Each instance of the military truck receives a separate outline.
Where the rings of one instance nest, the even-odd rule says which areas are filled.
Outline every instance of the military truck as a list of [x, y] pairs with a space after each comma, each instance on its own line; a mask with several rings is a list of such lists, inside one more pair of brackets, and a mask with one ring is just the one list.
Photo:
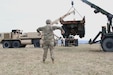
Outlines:
[[73, 35], [69, 35], [69, 37], [65, 39], [65, 46], [78, 46], [78, 39], [74, 38], [74, 36]]
[[3, 48], [19, 48], [24, 47], [29, 44], [33, 44], [35, 48], [36, 47], [40, 47], [40, 43], [41, 35], [38, 35], [40, 34], [36, 32], [32, 32], [22, 33], [22, 31], [18, 29], [13, 29], [11, 32], [7, 33], [0, 33], [0, 43], [2, 44]]
[[[77, 10], [76, 10], [73, 5], [74, 5], [74, 4], [73, 0], [71, 3], [72, 7], [71, 6], [70, 10], [67, 12], [68, 13], [63, 16], [59, 18], [60, 23], [62, 24], [62, 28], [64, 29], [65, 33], [61, 35], [63, 35], [63, 38], [65, 38], [65, 46], [69, 46], [70, 44], [76, 46], [78, 46], [78, 41], [77, 37], [76, 39], [73, 37], [77, 35], [81, 38], [85, 37], [85, 15], [83, 18]], [[73, 13], [75, 16], [75, 10], [80, 16], [81, 17], [82, 17], [82, 20], [74, 20], [76, 19], [72, 20], [65, 21], [64, 18], [69, 15]], [[74, 9], [74, 10], [70, 12], [71, 9]]]
[[52, 24], [54, 24], [58, 22], [59, 20], [62, 25], [62, 29], [63, 28], [65, 32], [66, 33], [62, 34], [63, 38], [65, 38], [65, 46], [69, 46], [70, 44], [76, 46], [78, 46], [78, 39], [72, 38], [71, 39], [70, 35], [75, 36], [77, 35], [81, 38], [85, 37], [85, 17], [82, 18], [82, 20], [72, 20], [64, 21], [63, 19], [73, 13], [74, 15], [75, 11], [76, 10], [70, 11], [69, 11], [64, 15], [52, 22]]
[[78, 20], [64, 21], [61, 17], [60, 22], [62, 25], [63, 30], [64, 28], [65, 34], [63, 34], [63, 36], [65, 39], [65, 46], [69, 46], [71, 44], [75, 46], [78, 46], [78, 39], [74, 39], [73, 36], [77, 35], [81, 38], [83, 38], [85, 35], [85, 18], [84, 16], [82, 20]]

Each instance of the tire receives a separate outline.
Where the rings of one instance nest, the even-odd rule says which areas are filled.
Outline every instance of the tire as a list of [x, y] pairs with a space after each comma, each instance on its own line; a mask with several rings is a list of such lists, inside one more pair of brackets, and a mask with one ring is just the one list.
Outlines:
[[34, 47], [40, 47], [40, 40], [36, 39], [34, 40], [33, 41]]
[[19, 48], [21, 44], [20, 43], [19, 41], [13, 41], [12, 43], [12, 47], [15, 48]]
[[4, 41], [3, 44], [3, 48], [10, 48], [11, 46], [11, 41]]
[[65, 40], [65, 45], [66, 47], [70, 45], [68, 45], [68, 40]]
[[79, 37], [82, 38], [83, 38], [85, 34], [84, 31], [79, 31]]
[[86, 27], [82, 26], [82, 30], [79, 30], [78, 34], [79, 32], [79, 37], [82, 38], [85, 36], [85, 28]]
[[103, 51], [108, 52], [113, 52], [113, 39], [111, 38], [108, 38], [104, 39], [101, 43], [101, 44]]
[[78, 39], [75, 39], [75, 46], [78, 46]]

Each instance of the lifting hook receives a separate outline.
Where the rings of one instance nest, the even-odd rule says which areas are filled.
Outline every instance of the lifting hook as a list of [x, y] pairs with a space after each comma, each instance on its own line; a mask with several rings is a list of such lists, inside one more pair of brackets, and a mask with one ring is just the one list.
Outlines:
[[74, 3], [73, 0], [71, 3], [71, 4], [73, 8]]

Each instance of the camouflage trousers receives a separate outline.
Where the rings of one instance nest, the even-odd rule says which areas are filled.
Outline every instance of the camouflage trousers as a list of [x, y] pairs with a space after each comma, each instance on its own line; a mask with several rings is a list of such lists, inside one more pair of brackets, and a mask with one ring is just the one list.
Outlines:
[[51, 41], [45, 41], [43, 44], [44, 53], [43, 54], [43, 61], [45, 61], [47, 57], [48, 50], [50, 50], [50, 55], [53, 62], [54, 60], [54, 49], [53, 51], [54, 47], [54, 41], [50, 42]]

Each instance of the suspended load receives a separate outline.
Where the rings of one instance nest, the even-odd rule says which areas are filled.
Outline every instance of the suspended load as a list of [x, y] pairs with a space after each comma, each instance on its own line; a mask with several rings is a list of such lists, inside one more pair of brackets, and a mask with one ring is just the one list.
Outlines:
[[70, 35], [76, 36], [74, 35], [79, 35], [80, 38], [83, 38], [85, 35], [85, 18], [86, 17], [82, 17], [80, 14], [74, 7], [74, 3], [72, 0], [71, 4], [72, 6], [68, 12], [72, 9], [74, 9], [74, 13], [75, 15], [75, 10], [80, 16], [81, 17], [83, 18], [81, 19], [83, 20], [76, 20], [66, 21], [62, 20], [65, 18], [63, 17], [60, 18], [60, 22], [62, 25], [63, 30], [64, 28], [65, 34], [63, 34], [64, 39], [65, 38], [69, 38]]
[[64, 39], [65, 38], [68, 38], [70, 34], [71, 35], [75, 35], [73, 36], [78, 35], [79, 35], [80, 38], [83, 38], [85, 35], [85, 18], [84, 16], [82, 20], [76, 20], [68, 21], [64, 21], [61, 17], [60, 22], [62, 25], [63, 30], [64, 28], [65, 34], [63, 34]]

